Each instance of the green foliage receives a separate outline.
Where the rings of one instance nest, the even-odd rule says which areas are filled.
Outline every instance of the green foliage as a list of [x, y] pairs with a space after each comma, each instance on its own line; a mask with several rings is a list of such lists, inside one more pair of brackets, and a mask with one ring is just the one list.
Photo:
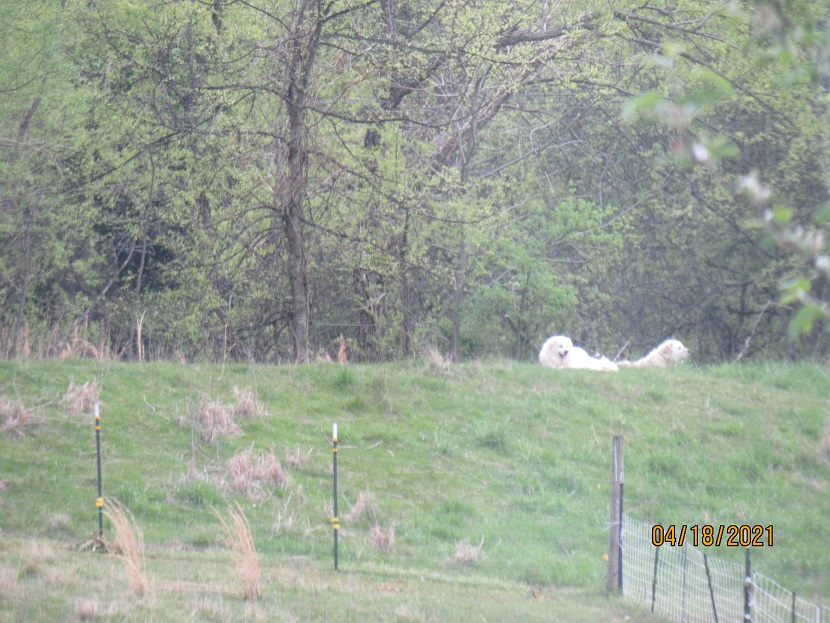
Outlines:
[[[765, 271], [781, 284], [780, 304], [788, 306], [788, 336], [796, 342], [801, 335], [815, 337], [814, 326], [829, 315], [821, 292], [816, 296], [810, 293], [814, 280], [825, 280], [824, 235], [820, 223], [807, 224], [811, 214], [827, 202], [826, 177], [827, 155], [827, 96], [818, 81], [827, 74], [828, 34], [822, 24], [824, 9], [814, 3], [794, 1], [784, 4], [760, 2], [748, 13], [731, 6], [738, 28], [750, 26], [753, 32], [740, 49], [746, 58], [738, 62], [754, 73], [752, 81], [729, 79], [696, 57], [686, 54], [683, 45], [663, 45], [670, 52], [654, 56], [653, 64], [668, 71], [672, 95], [656, 90], [629, 99], [623, 110], [629, 120], [648, 118], [668, 125], [676, 135], [670, 151], [676, 164], [715, 166], [725, 158], [736, 160], [736, 165], [724, 163], [725, 175], [743, 175], [740, 185], [760, 222], [760, 215], [782, 251], [774, 264], [754, 266], [753, 281]], [[718, 110], [747, 110], [752, 116], [731, 116], [713, 132], [701, 129], [708, 123], [707, 108]], [[803, 273], [803, 258], [814, 265], [807, 276], [792, 277], [793, 273]], [[767, 87], [776, 89], [776, 101], [762, 93]], [[715, 178], [722, 185], [724, 177]]]
[[[702, 358], [718, 360], [743, 356], [822, 355], [830, 346], [822, 335], [816, 348], [792, 348], [783, 326], [793, 320], [793, 336], [813, 327], [825, 313], [827, 254], [808, 245], [826, 225], [808, 216], [826, 204], [827, 101], [819, 85], [828, 72], [821, 7], [803, 1], [747, 7], [683, 2], [656, 10], [613, 1], [548, 6], [529, 1], [478, 3], [423, 2], [413, 6], [333, 2], [320, 14], [307, 3], [164, 2], [132, 1], [10, 4], [0, 42], [7, 52], [0, 61], [0, 136], [5, 147], [0, 164], [0, 298], [12, 302], [0, 311], [0, 355], [91, 355], [100, 357], [279, 362], [291, 359], [299, 338], [297, 301], [306, 296], [311, 356], [336, 351], [343, 333], [355, 361], [398, 360], [433, 347], [458, 359], [500, 354], [528, 360], [550, 332], [568, 332], [584, 345], [610, 353], [627, 343], [643, 351], [670, 334], [682, 335]], [[769, 200], [734, 201], [741, 177], [773, 189]], [[811, 282], [779, 302], [777, 285], [802, 274]], [[768, 207], [779, 250], [765, 244], [762, 223]], [[301, 230], [301, 243], [295, 248], [288, 233]]]

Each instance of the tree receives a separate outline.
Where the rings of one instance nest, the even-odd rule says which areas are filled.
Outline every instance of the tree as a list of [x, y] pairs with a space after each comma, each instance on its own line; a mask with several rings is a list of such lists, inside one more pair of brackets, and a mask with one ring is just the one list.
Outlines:
[[[748, 264], [743, 258], [731, 288], [741, 294], [737, 313], [744, 318], [744, 334], [727, 340], [733, 357], [745, 357], [764, 319], [783, 315], [790, 321], [790, 336], [809, 331], [817, 318], [823, 315], [820, 302], [809, 296], [812, 278], [797, 278], [800, 262], [792, 250], [804, 251], [821, 265], [822, 243], [817, 243], [817, 233], [806, 225], [817, 208], [829, 199], [825, 180], [827, 156], [827, 95], [818, 85], [822, 69], [821, 50], [826, 50], [826, 35], [817, 27], [824, 8], [797, 1], [785, 4], [760, 2], [754, 12], [722, 12], [742, 28], [752, 27], [752, 37], [740, 51], [745, 58], [729, 67], [743, 67], [744, 74], [738, 80], [675, 43], [664, 43], [657, 62], [667, 70], [675, 94], [667, 97], [656, 91], [631, 100], [629, 113], [649, 115], [668, 124], [675, 137], [670, 150], [675, 166], [696, 167], [687, 179], [694, 197], [718, 218], [727, 222], [733, 234], [723, 244], [722, 258], [743, 245], [746, 250], [741, 257], [755, 256]], [[781, 244], [777, 249], [763, 243], [763, 230], [745, 225], [752, 220], [759, 226], [764, 219]], [[734, 201], [739, 184], [749, 201]], [[807, 304], [796, 314], [789, 305], [800, 300]], [[782, 283], [789, 283], [779, 303], [776, 291]], [[815, 342], [816, 352], [828, 345]], [[723, 272], [722, 260], [712, 266]]]

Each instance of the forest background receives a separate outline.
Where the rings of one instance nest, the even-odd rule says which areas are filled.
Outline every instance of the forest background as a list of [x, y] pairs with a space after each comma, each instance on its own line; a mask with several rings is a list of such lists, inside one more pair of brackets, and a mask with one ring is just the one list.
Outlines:
[[0, 45], [0, 357], [42, 356], [273, 362], [307, 361], [335, 354], [344, 335], [353, 361], [391, 360], [434, 349], [455, 360], [496, 355], [531, 360], [548, 334], [568, 334], [580, 345], [610, 356], [637, 357], [668, 336], [678, 337], [704, 362], [757, 358], [825, 358], [830, 352], [828, 333], [822, 329], [830, 268], [823, 231], [828, 214], [828, 106], [825, 33], [828, 3], [787, 0], [765, 2], [485, 0], [1, 0]]

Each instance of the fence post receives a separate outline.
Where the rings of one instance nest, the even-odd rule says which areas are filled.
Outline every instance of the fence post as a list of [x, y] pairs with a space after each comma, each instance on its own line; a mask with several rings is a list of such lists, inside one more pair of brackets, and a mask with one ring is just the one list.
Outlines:
[[623, 455], [623, 437], [615, 434], [612, 438], [613, 453], [612, 459], [610, 529], [608, 563], [607, 586], [608, 591], [621, 591], [623, 586], [622, 567], [622, 519], [623, 497], [624, 466]]
[[333, 546], [334, 564], [334, 570], [338, 571], [338, 535], [340, 527], [339, 525], [338, 508], [337, 479], [337, 459], [338, 445], [337, 422], [333, 423], [332, 441], [333, 463], [333, 516], [331, 519], [333, 526], [333, 536], [334, 542]]
[[687, 586], [688, 564], [688, 557], [687, 546], [684, 542], [682, 549], [683, 549], [683, 580], [682, 585], [681, 608], [681, 623], [686, 623], [686, 608]]
[[792, 594], [791, 617], [791, 623], [796, 623], [796, 592], [792, 590]]
[[99, 403], [96, 401], [94, 408], [95, 431], [96, 437], [97, 471], [97, 484], [98, 496], [96, 500], [96, 505], [98, 509], [99, 540], [103, 540], [103, 508], [102, 477], [101, 452], [100, 437], [101, 429]]
[[655, 609], [656, 597], [657, 580], [657, 576], [659, 556], [660, 547], [655, 547], [654, 568], [653, 575], [652, 590], [651, 613], [653, 614]]
[[706, 572], [708, 585], [711, 599], [715, 623], [719, 623], [715, 597], [712, 582], [708, 560], [708, 555], [704, 553], [703, 556], [704, 564]]
[[750, 550], [748, 547], [746, 550], [745, 574], [744, 585], [744, 619], [746, 623], [751, 623], [751, 594], [752, 578], [750, 554]]

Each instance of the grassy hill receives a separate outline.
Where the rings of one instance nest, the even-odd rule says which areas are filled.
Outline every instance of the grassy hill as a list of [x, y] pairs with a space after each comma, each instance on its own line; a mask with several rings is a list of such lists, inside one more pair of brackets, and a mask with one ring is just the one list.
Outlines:
[[[0, 443], [0, 620], [142, 620], [428, 621], [475, 620], [656, 621], [654, 617], [603, 593], [608, 535], [611, 434], [625, 435], [626, 513], [662, 524], [773, 524], [775, 546], [756, 549], [752, 558], [757, 569], [807, 598], [827, 601], [830, 567], [830, 458], [825, 454], [830, 374], [817, 366], [773, 364], [623, 370], [618, 374], [549, 370], [537, 365], [497, 362], [442, 366], [419, 361], [393, 364], [287, 366], [128, 364], [78, 360], [0, 363], [0, 401], [9, 415]], [[104, 496], [118, 499], [132, 511], [146, 541], [149, 590], [143, 597], [131, 594], [120, 559], [78, 551], [75, 547], [97, 533], [95, 441], [90, 408], [76, 412], [68, 388], [94, 382], [101, 396]], [[255, 607], [246, 602], [216, 514], [239, 502], [246, 514], [262, 564], [262, 598]], [[339, 429], [340, 574], [332, 571], [330, 428], [335, 420]], [[216, 417], [237, 407], [235, 434], [223, 434]], [[742, 550], [710, 547], [712, 555], [741, 561]], [[250, 389], [261, 413], [244, 414], [246, 389]], [[104, 537], [115, 538], [108, 521]]]

